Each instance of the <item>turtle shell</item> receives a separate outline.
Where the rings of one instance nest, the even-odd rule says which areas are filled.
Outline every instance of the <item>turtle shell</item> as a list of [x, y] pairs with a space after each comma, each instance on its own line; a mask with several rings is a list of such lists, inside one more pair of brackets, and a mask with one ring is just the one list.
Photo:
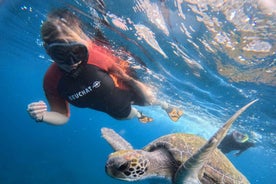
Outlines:
[[[161, 137], [150, 143], [142, 149], [150, 152], [161, 148], [167, 150], [172, 156], [175, 160], [173, 161], [178, 164], [177, 168], [183, 163], [196, 152], [197, 152], [199, 148], [206, 143], [206, 140], [196, 135], [179, 133], [174, 133], [176, 134], [171, 134]], [[205, 184], [210, 183], [225, 183], [229, 184], [240, 183], [245, 184], [250, 182], [242, 175], [228, 159], [219, 149], [216, 149], [204, 165], [199, 177], [200, 181]]]

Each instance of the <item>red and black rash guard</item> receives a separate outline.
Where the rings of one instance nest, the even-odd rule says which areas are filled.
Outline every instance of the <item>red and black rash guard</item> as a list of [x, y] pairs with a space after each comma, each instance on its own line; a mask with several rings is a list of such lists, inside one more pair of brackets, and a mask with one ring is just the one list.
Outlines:
[[[113, 64], [119, 60], [118, 58], [112, 55], [112, 53], [105, 48], [91, 43], [88, 48], [89, 54], [88, 62], [82, 69], [81, 73], [76, 77], [72, 77], [59, 69], [56, 63], [53, 63], [48, 70], [44, 79], [44, 90], [47, 96], [51, 96], [58, 100], [64, 100], [75, 106], [83, 108], [91, 108], [100, 111], [105, 112], [111, 116], [118, 119], [125, 118], [128, 116], [131, 110], [131, 103], [137, 101], [137, 98], [133, 92], [118, 81], [108, 73]], [[144, 102], [136, 102], [140, 104]]]

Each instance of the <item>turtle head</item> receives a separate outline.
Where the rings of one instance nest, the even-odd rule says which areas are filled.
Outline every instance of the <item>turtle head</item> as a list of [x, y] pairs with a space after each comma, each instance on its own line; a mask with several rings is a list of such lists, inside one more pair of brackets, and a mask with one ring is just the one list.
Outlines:
[[121, 150], [114, 153], [110, 154], [107, 162], [105, 168], [107, 174], [112, 177], [118, 179], [128, 181], [134, 181], [138, 180], [143, 179], [148, 175], [147, 172], [149, 164], [149, 161], [144, 155], [145, 152], [141, 150]]

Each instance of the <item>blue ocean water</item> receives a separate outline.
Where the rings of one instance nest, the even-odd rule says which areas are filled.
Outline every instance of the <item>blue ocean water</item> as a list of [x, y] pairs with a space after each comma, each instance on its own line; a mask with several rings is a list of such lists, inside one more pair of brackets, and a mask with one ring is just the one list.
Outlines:
[[[192, 133], [208, 139], [238, 108], [255, 99], [260, 99], [236, 121], [233, 128], [248, 134], [256, 141], [256, 147], [251, 148], [237, 158], [230, 152], [227, 156], [252, 184], [276, 184], [276, 141], [275, 137], [276, 125], [276, 53], [276, 21], [275, 2], [271, 0], [264, 1], [252, 0], [241, 1], [237, 0], [229, 1], [181, 1], [135, 0], [129, 1], [121, 0], [111, 1], [69, 0], [65, 1], [0, 0], [0, 57], [1, 97], [0, 162], [0, 184], [50, 184], [127, 183], [110, 178], [105, 174], [104, 167], [108, 155], [112, 150], [101, 136], [100, 129], [105, 126], [116, 130], [137, 148], [141, 148], [151, 141], [160, 136], [174, 132]], [[40, 36], [40, 26], [50, 9], [62, 6], [70, 7], [78, 12], [91, 30], [96, 26], [100, 27], [115, 49], [122, 47], [136, 56], [136, 66], [141, 60], [146, 65], [137, 69], [140, 79], [158, 89], [158, 96], [184, 109], [184, 116], [176, 123], [172, 123], [160, 107], [136, 107], [154, 118], [154, 122], [150, 124], [140, 124], [137, 120], [117, 121], [100, 112], [72, 107], [70, 123], [59, 127], [35, 123], [26, 112], [27, 105], [31, 102], [45, 99], [42, 87], [43, 76], [51, 62], [43, 48]], [[105, 2], [105, 15], [97, 11], [100, 2]], [[101, 25], [95, 18], [102, 19], [104, 15], [110, 26]], [[167, 183], [162, 180], [146, 180], [135, 183]]]

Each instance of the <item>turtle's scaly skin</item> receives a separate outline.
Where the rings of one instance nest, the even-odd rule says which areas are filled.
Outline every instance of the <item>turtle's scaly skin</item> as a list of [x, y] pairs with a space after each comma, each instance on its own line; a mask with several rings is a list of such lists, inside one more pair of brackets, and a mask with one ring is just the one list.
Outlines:
[[[229, 184], [236, 183], [240, 183], [242, 184], [249, 183], [247, 179], [241, 174], [227, 158], [218, 148], [212, 154], [206, 163], [203, 167], [203, 172], [199, 178], [202, 183], [225, 183]], [[143, 150], [147, 151], [151, 151], [161, 146], [162, 147], [166, 145], [176, 162], [181, 163], [185, 162], [189, 158], [203, 145], [206, 143], [206, 140], [202, 138], [195, 135], [190, 134], [176, 133], [177, 134], [172, 134], [161, 137], [146, 146]], [[203, 178], [202, 176], [203, 173]]]

